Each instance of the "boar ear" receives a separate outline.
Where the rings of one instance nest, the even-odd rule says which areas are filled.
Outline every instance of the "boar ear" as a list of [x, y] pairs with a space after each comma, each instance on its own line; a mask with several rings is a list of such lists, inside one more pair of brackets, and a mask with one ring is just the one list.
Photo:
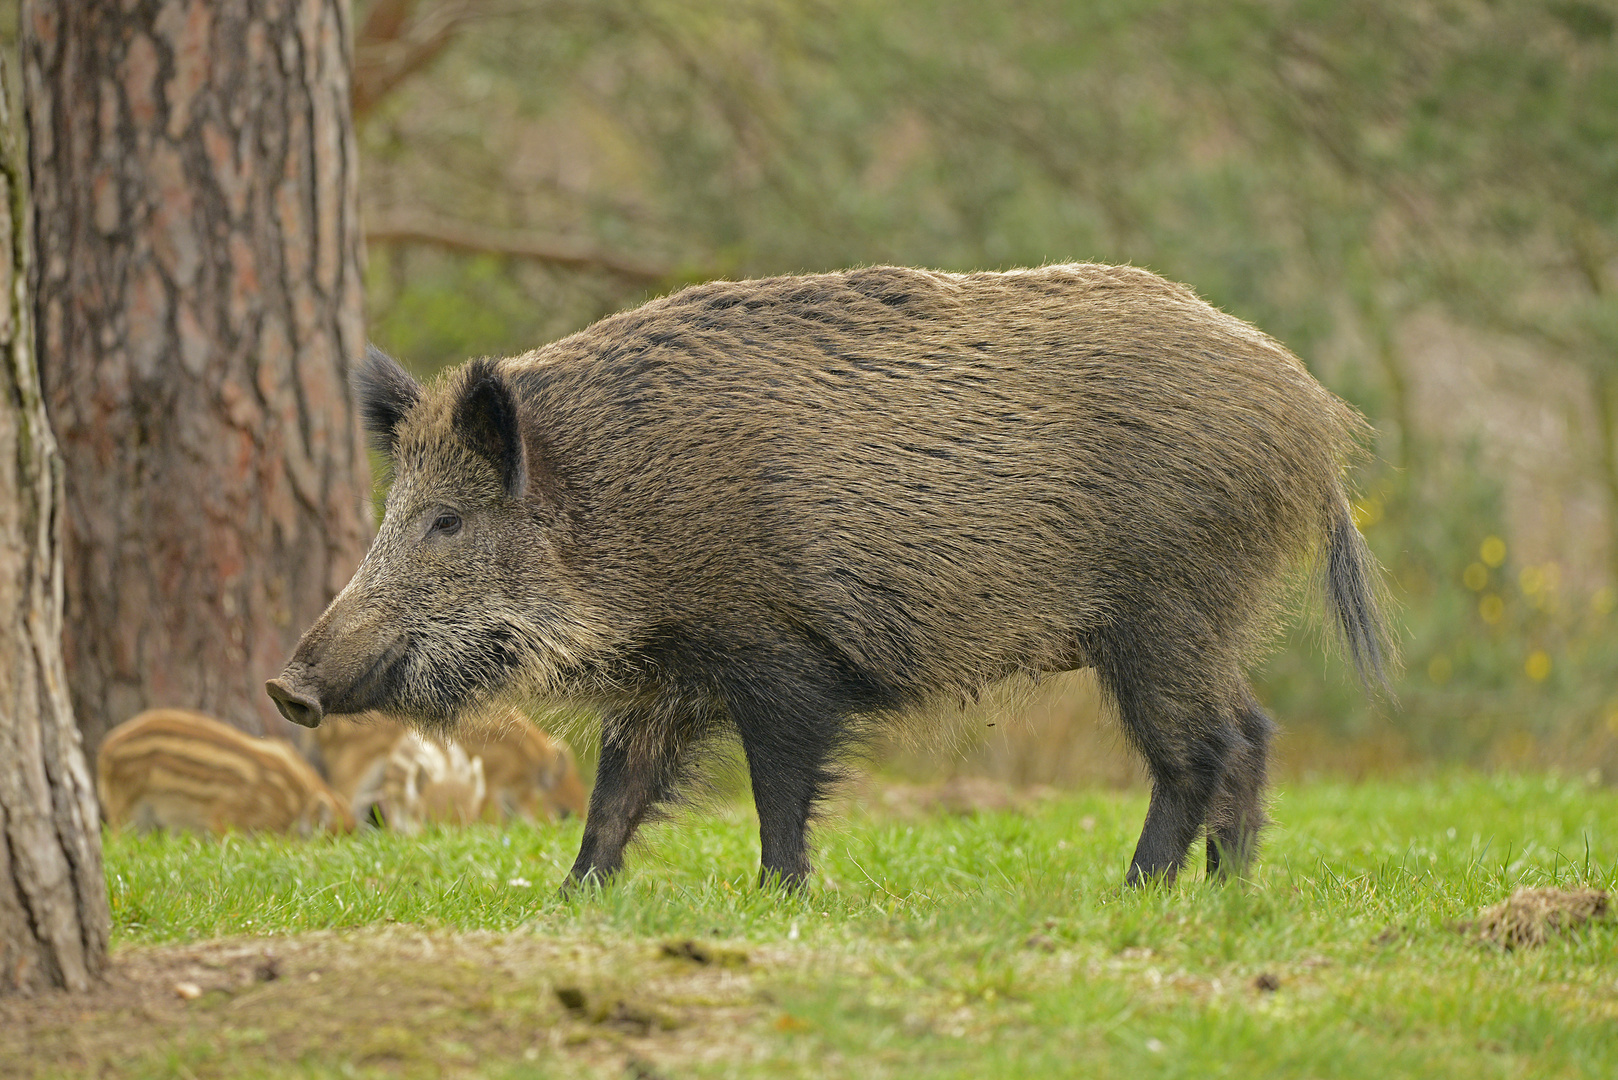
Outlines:
[[517, 404], [512, 391], [492, 360], [482, 358], [468, 362], [465, 381], [454, 414], [454, 427], [472, 450], [493, 464], [500, 474], [506, 495], [514, 499], [522, 498], [527, 486], [526, 451], [520, 425]]
[[391, 455], [395, 449], [398, 426], [420, 398], [421, 387], [399, 364], [374, 345], [368, 345], [366, 354], [353, 373], [353, 384], [366, 428], [370, 433], [378, 450]]

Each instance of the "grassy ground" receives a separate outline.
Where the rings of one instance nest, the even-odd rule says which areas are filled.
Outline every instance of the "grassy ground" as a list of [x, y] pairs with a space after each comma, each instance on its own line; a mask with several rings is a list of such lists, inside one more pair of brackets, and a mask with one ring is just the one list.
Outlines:
[[758, 843], [744, 808], [724, 808], [654, 830], [621, 879], [602, 893], [562, 900], [554, 892], [578, 840], [578, 828], [445, 831], [414, 840], [379, 833], [322, 842], [109, 837], [107, 855], [119, 972], [110, 989], [87, 1002], [53, 999], [0, 1015], [0, 1074], [149, 1076], [1088, 1076], [1618, 1076], [1618, 923], [1608, 920], [1534, 949], [1503, 951], [1455, 928], [1522, 884], [1618, 886], [1618, 793], [1560, 780], [1454, 778], [1413, 784], [1316, 784], [1279, 792], [1271, 837], [1252, 885], [1125, 892], [1118, 885], [1145, 807], [1140, 794], [1094, 793], [1040, 799], [1016, 810], [943, 815], [864, 798], [820, 833], [819, 878], [806, 897], [782, 897], [753, 888]]

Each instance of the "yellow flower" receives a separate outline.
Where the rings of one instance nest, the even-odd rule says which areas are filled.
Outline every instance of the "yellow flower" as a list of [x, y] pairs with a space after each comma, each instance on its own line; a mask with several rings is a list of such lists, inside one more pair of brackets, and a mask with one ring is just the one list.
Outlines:
[[1487, 568], [1480, 562], [1472, 562], [1463, 573], [1463, 583], [1473, 591], [1481, 591], [1488, 583], [1489, 574]]
[[1497, 625], [1501, 620], [1504, 613], [1504, 605], [1502, 600], [1498, 595], [1491, 593], [1483, 596], [1479, 603], [1479, 613], [1482, 619], [1490, 625]]
[[1543, 650], [1535, 650], [1528, 657], [1525, 664], [1525, 672], [1530, 679], [1536, 682], [1542, 682], [1549, 676], [1552, 666], [1551, 657]]
[[1491, 535], [1484, 539], [1480, 547], [1480, 557], [1483, 563], [1492, 568], [1501, 566], [1505, 560], [1507, 551], [1505, 542], [1497, 536]]

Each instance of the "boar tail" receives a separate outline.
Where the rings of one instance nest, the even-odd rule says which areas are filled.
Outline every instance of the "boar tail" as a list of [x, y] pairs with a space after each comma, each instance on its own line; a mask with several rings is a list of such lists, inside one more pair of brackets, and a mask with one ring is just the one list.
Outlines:
[[1325, 584], [1330, 620], [1334, 624], [1360, 681], [1369, 694], [1380, 690], [1390, 702], [1396, 700], [1390, 681], [1398, 666], [1397, 643], [1385, 614], [1386, 602], [1377, 561], [1355, 525], [1347, 500], [1339, 500], [1330, 527], [1325, 564]]

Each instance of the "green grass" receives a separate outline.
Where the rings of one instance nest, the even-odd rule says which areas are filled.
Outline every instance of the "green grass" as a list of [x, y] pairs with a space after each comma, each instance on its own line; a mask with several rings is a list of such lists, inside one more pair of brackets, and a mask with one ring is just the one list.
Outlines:
[[[281, 840], [108, 837], [106, 861], [118, 949], [226, 937], [336, 931], [331, 942], [367, 941], [392, 923], [442, 943], [463, 939], [546, 959], [530, 968], [481, 960], [404, 969], [388, 979], [442, 984], [437, 1015], [401, 1030], [437, 1032], [437, 1050], [397, 1048], [377, 1059], [337, 1036], [293, 1057], [229, 1051], [223, 1002], [214, 1036], [175, 1035], [167, 1056], [133, 1055], [155, 1076], [176, 1062], [197, 1075], [433, 1075], [465, 1047], [466, 1076], [622, 1075], [627, 1062], [654, 1062], [658, 1075], [1119, 1076], [1618, 1076], [1618, 926], [1609, 920], [1530, 951], [1501, 952], [1453, 928], [1522, 885], [1618, 885], [1618, 792], [1544, 778], [1455, 777], [1411, 784], [1317, 784], [1279, 792], [1269, 841], [1251, 885], [1125, 891], [1118, 886], [1145, 807], [1140, 794], [1077, 794], [1034, 803], [1025, 812], [901, 818], [855, 810], [820, 831], [817, 882], [800, 898], [756, 890], [757, 839], [747, 811], [731, 806], [653, 829], [620, 879], [604, 891], [563, 899], [554, 891], [573, 855], [580, 828], [472, 828], [409, 839], [384, 833], [298, 844]], [[650, 1034], [616, 1034], [608, 1020], [562, 1009], [551, 991], [581, 985], [593, 1001], [637, 1001], [659, 1019]], [[658, 955], [661, 942], [710, 941], [749, 961], [733, 974], [686, 985], [680, 962]], [[488, 1033], [516, 1027], [554, 1032], [522, 1053]], [[505, 1002], [475, 1016], [455, 1009], [467, 997]], [[1260, 973], [1280, 980], [1274, 993], [1254, 987]]]

